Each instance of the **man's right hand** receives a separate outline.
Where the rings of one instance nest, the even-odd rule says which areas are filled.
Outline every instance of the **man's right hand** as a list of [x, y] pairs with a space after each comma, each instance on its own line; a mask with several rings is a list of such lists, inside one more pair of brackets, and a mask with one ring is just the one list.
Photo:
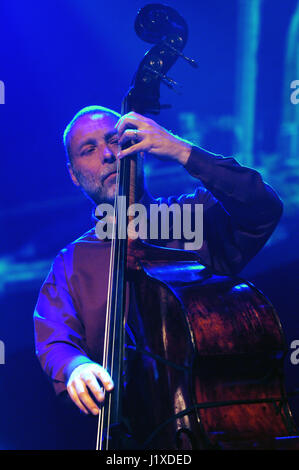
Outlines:
[[[93, 413], [91, 414], [98, 415], [99, 409], [93, 398], [91, 397], [90, 392], [92, 392], [94, 398], [100, 403], [104, 401], [105, 395], [105, 391], [111, 391], [114, 386], [113, 382], [108, 372], [103, 367], [96, 363], [85, 363], [76, 367], [72, 372], [67, 383], [67, 390], [69, 395], [72, 400], [78, 407], [82, 411], [86, 414]], [[99, 385], [98, 378], [103, 386]]]

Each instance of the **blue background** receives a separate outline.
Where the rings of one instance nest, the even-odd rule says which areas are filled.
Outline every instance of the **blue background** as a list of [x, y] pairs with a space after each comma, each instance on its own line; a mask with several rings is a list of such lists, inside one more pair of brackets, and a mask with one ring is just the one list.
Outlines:
[[[150, 46], [139, 39], [134, 30], [136, 11], [147, 3], [134, 0], [105, 2], [93, 0], [25, 1], [1, 1], [0, 12], [0, 79], [5, 85], [5, 104], [0, 105], [0, 154], [1, 158], [0, 211], [0, 339], [5, 343], [5, 364], [0, 366], [0, 449], [38, 449], [55, 448], [56, 424], [52, 414], [53, 393], [34, 356], [32, 314], [40, 286], [57, 251], [92, 227], [90, 204], [72, 184], [67, 173], [62, 138], [64, 128], [78, 110], [87, 105], [99, 104], [120, 111], [120, 105], [141, 59]], [[285, 116], [290, 116], [298, 134], [298, 112], [290, 101], [290, 81], [298, 79], [295, 67], [286, 66], [288, 30], [299, 3], [295, 0], [264, 0], [261, 4], [255, 84], [256, 88], [252, 164], [276, 190], [284, 202], [285, 211], [281, 223], [266, 246], [244, 270], [241, 275], [251, 281], [268, 296], [277, 309], [286, 334], [287, 345], [299, 337], [298, 267], [299, 263], [298, 237], [299, 177], [298, 163], [290, 151], [289, 141], [283, 138]], [[238, 0], [189, 1], [178, 0], [167, 3], [179, 11], [188, 23], [190, 35], [184, 53], [200, 62], [197, 71], [180, 59], [168, 74], [182, 85], [182, 94], [173, 93], [162, 84], [161, 103], [171, 103], [173, 109], [164, 111], [157, 119], [162, 125], [212, 151], [226, 156], [235, 155], [242, 164], [242, 146], [238, 138], [238, 93], [244, 82], [239, 73], [240, 61], [246, 61], [246, 54], [240, 59], [240, 9]], [[147, 163], [148, 185], [155, 196], [192, 191], [197, 182], [176, 167], [170, 168], [156, 159]], [[287, 354], [285, 367], [288, 391], [298, 386], [298, 365], [292, 365]], [[294, 415], [299, 416], [297, 400], [291, 399]]]

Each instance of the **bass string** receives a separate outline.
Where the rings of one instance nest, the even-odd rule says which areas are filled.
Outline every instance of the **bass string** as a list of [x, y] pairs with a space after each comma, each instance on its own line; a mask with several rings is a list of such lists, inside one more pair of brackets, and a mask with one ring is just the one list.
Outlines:
[[[117, 195], [119, 194], [120, 170], [120, 159], [117, 160], [116, 179], [116, 189], [114, 199], [113, 226], [112, 224], [112, 238], [110, 255], [107, 300], [106, 313], [105, 330], [104, 339], [103, 356], [102, 365], [106, 370], [108, 365], [109, 341], [109, 336], [112, 312], [111, 314], [112, 308], [111, 304], [112, 300], [112, 290], [114, 274], [115, 252], [116, 241], [117, 207]], [[105, 409], [105, 389], [104, 392], [104, 400], [103, 405], [99, 408], [98, 423], [96, 445], [96, 450], [102, 450], [104, 425]], [[111, 373], [113, 373], [113, 361], [115, 345], [115, 321], [114, 322], [112, 344]], [[108, 446], [108, 435], [110, 423], [111, 395], [109, 395], [108, 412], [107, 435], [106, 446]], [[115, 320], [115, 317], [116, 312], [114, 312], [113, 319]], [[118, 304], [115, 301], [115, 306]], [[119, 271], [117, 268], [117, 275]]]
[[[117, 287], [114, 292], [114, 302], [113, 323], [112, 344], [110, 354], [110, 372], [113, 377], [115, 363], [114, 359], [115, 351], [116, 328], [120, 325], [116, 322], [117, 316], [117, 311], [119, 300], [119, 294], [120, 272], [123, 278], [123, 270], [121, 265], [124, 261], [121, 255], [121, 243], [117, 243], [117, 251], [114, 243], [114, 257], [112, 279], [116, 271], [116, 279], [114, 279], [114, 283]], [[125, 189], [125, 181], [127, 177], [127, 173], [129, 164], [128, 160], [125, 160], [121, 163], [118, 159], [118, 168], [117, 189], [116, 194], [119, 194], [119, 188]], [[107, 428], [106, 437], [106, 450], [108, 450], [109, 440], [110, 426], [111, 410], [112, 396], [110, 393], [108, 397]], [[118, 228], [118, 220], [119, 202], [116, 198], [114, 206], [116, 212], [114, 215], [114, 223], [115, 223], [113, 232], [114, 234], [113, 238], [115, 244], [116, 236], [116, 225]], [[119, 376], [117, 386], [119, 391], [120, 384], [119, 383], [120, 378]], [[106, 369], [108, 364], [108, 352], [107, 356]], [[117, 264], [115, 267], [115, 255]], [[122, 177], [121, 186], [119, 184]], [[121, 166], [122, 164], [122, 171], [120, 171]], [[121, 344], [122, 348], [122, 341], [120, 338]]]

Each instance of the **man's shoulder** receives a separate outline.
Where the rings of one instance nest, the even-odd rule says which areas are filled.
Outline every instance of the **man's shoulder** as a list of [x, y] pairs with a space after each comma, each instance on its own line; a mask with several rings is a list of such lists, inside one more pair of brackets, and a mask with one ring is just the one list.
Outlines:
[[109, 249], [111, 245], [109, 242], [102, 241], [96, 237], [95, 228], [92, 228], [76, 239], [68, 244], [58, 252], [52, 262], [50, 273], [54, 273], [56, 277], [62, 275], [69, 279], [74, 275], [74, 273], [86, 271], [88, 272], [94, 268], [91, 267], [105, 262], [109, 257], [110, 250]]
[[93, 227], [82, 235], [66, 245], [66, 246], [59, 251], [56, 258], [65, 260], [69, 260], [75, 256], [75, 255], [80, 256], [81, 253], [86, 252], [104, 249], [107, 248], [107, 244], [99, 239], [96, 234], [95, 227]]
[[94, 242], [98, 242], [99, 240], [96, 235], [95, 228], [96, 227], [92, 227], [92, 228], [79, 237], [75, 239], [75, 240], [68, 244], [66, 248], [73, 246], [75, 246], [82, 243]]

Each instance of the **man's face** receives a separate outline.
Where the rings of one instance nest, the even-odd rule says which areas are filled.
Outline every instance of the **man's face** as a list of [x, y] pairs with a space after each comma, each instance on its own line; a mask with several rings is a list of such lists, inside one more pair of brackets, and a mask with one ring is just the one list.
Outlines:
[[113, 203], [114, 199], [116, 180], [117, 153], [119, 149], [116, 129], [114, 127], [117, 121], [117, 117], [112, 115], [99, 113], [91, 115], [87, 114], [80, 117], [72, 128], [68, 136], [72, 162], [69, 166], [70, 175], [73, 181], [76, 185], [81, 187], [85, 194], [94, 201], [97, 205], [104, 202]]

